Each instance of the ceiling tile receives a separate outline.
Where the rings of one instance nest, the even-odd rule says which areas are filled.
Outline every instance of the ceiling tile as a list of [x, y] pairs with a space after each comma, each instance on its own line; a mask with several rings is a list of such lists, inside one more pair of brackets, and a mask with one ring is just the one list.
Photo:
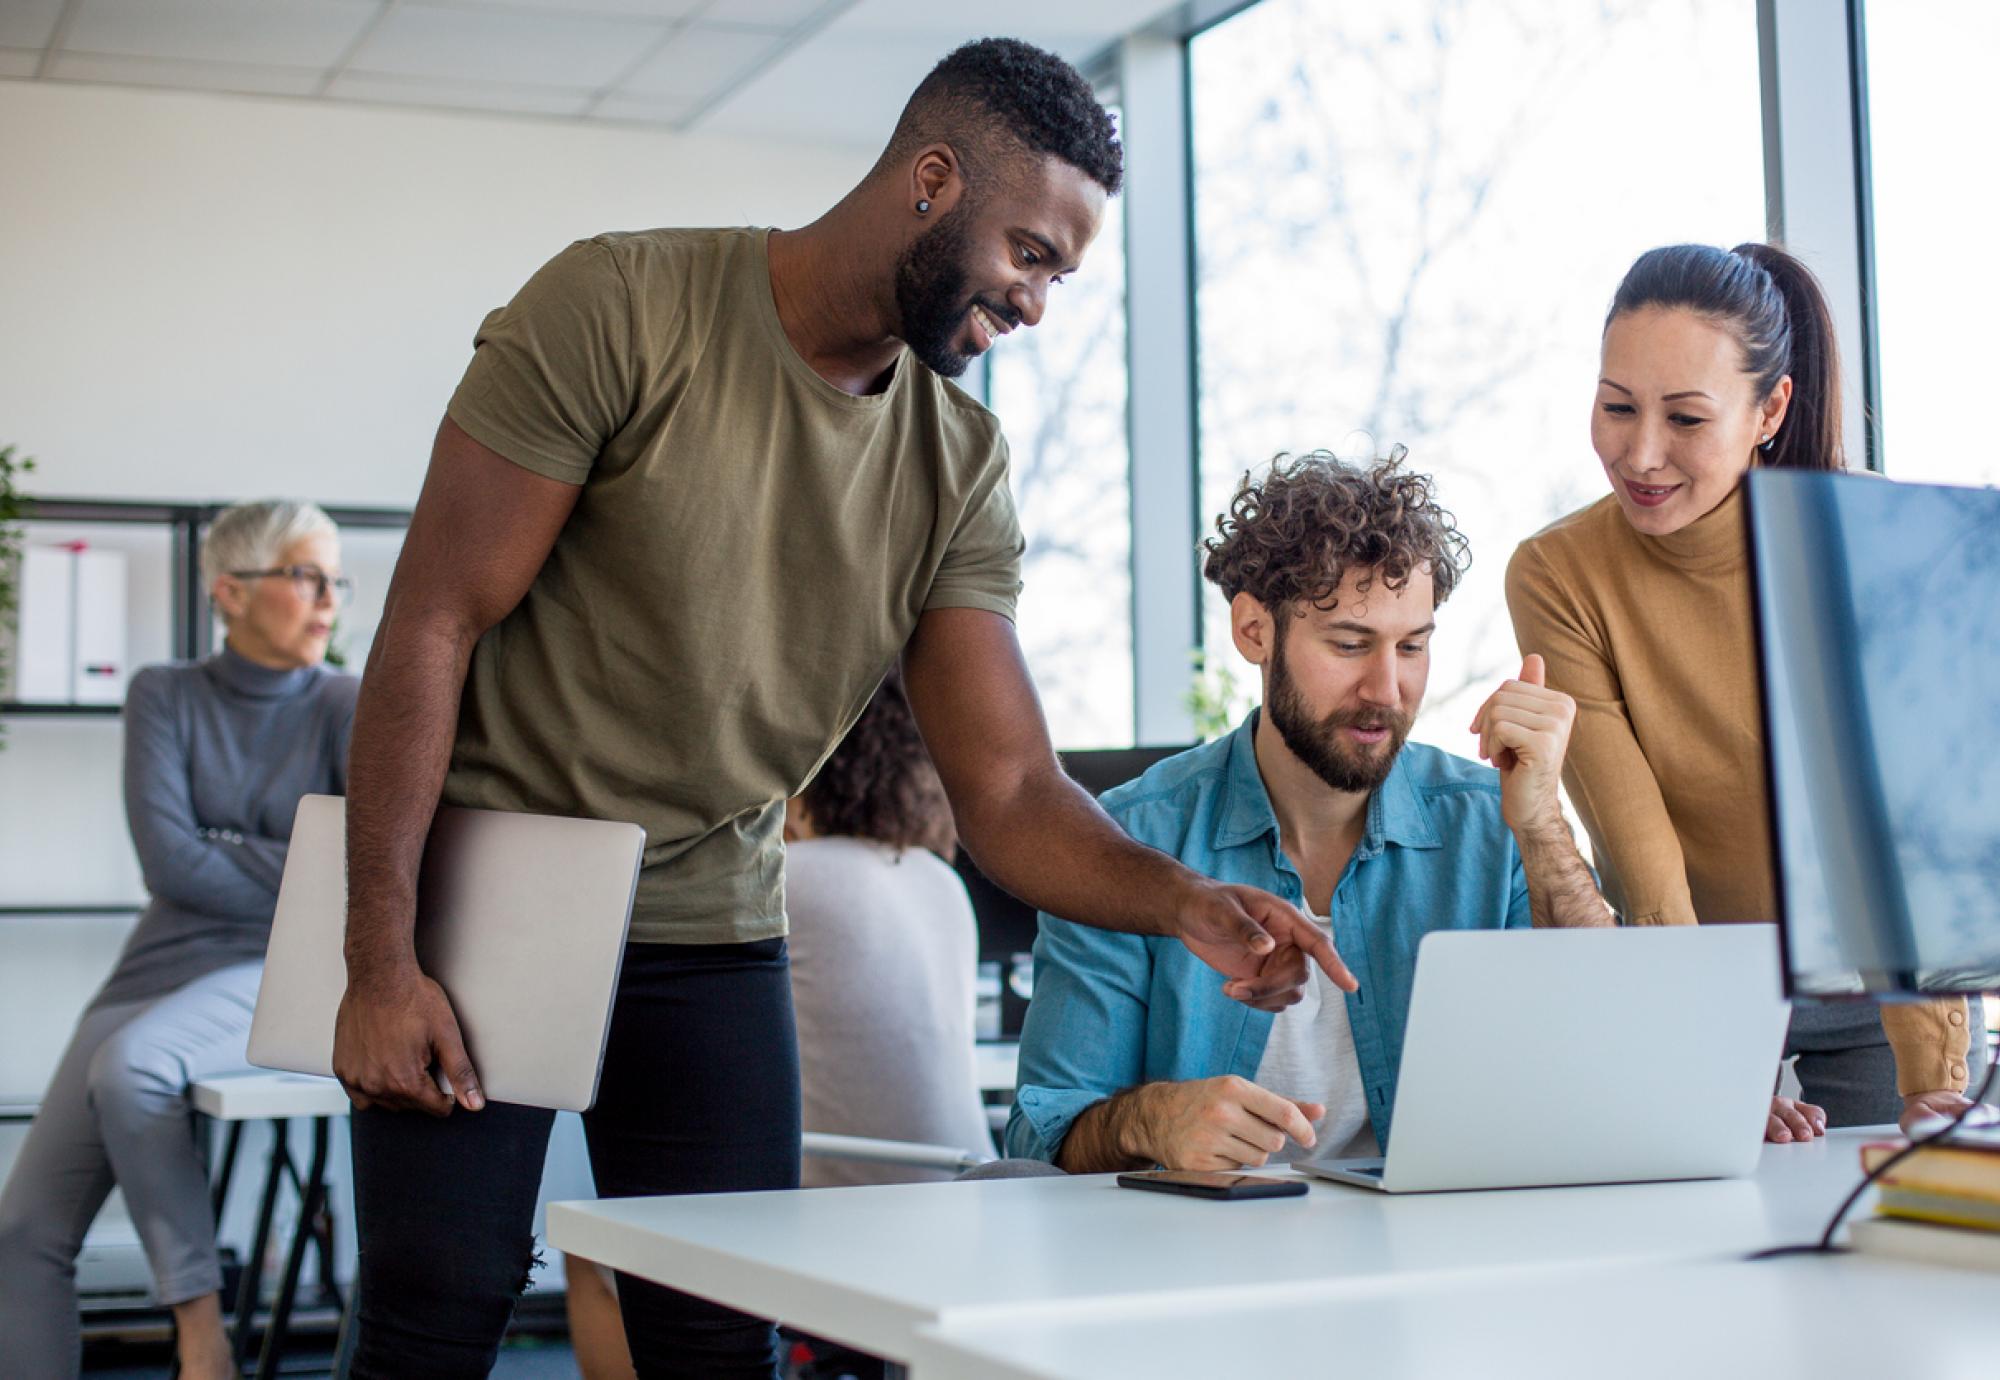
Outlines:
[[775, 49], [782, 39], [774, 34], [733, 30], [714, 30], [692, 25], [673, 36], [663, 48], [617, 89], [618, 94], [639, 97], [673, 96], [692, 103], [739, 79], [740, 75]]
[[26, 78], [35, 76], [42, 54], [34, 50], [7, 48], [0, 48], [0, 78]]
[[[940, 57], [939, 44], [928, 38], [847, 34], [836, 27], [791, 52], [746, 84], [734, 89], [721, 105], [698, 121], [699, 130], [743, 137], [813, 137], [832, 143], [884, 144], [911, 92]], [[826, 72], [840, 72], [841, 101], [829, 102], [825, 95]]]
[[35, 49], [46, 47], [53, 33], [62, 8], [62, 0], [0, 0], [0, 48]]
[[[701, 116], [694, 127], [702, 131], [751, 138], [815, 138], [823, 141], [869, 145], [884, 142], [909, 94], [938, 60], [958, 45], [992, 32], [997, 26], [1074, 61], [1088, 60], [1123, 32], [1142, 27], [1170, 7], [1161, 0], [1021, 0], [1000, 19], [967, 5], [942, 5], [933, 0], [859, 0], [824, 29], [729, 94], [714, 110]], [[840, 101], [826, 100], [827, 73], [839, 73]]]
[[325, 68], [336, 60], [380, 8], [373, 0], [80, 0], [63, 47], [71, 52], [246, 64]]
[[717, 0], [701, 14], [702, 21], [709, 24], [740, 25], [789, 29], [806, 20], [825, 13], [837, 13], [851, 8], [855, 0]]
[[322, 73], [314, 68], [263, 66], [65, 52], [56, 55], [49, 75], [58, 80], [166, 87], [193, 90], [305, 96], [314, 90]]
[[391, 12], [353, 57], [351, 68], [369, 73], [504, 84], [600, 88], [612, 82], [668, 29], [667, 24], [504, 10], [404, 5]]
[[994, 34], [1017, 36], [1075, 59], [1090, 55], [1074, 50], [1079, 42], [1094, 48], [1118, 35], [1139, 28], [1178, 6], [1157, 0], [1011, 0], [1003, 12], [983, 6], [940, 4], [935, 0], [858, 0], [837, 23], [853, 31], [894, 34], [928, 34], [940, 36], [948, 46]]
[[701, 8], [702, 0], [430, 0], [441, 7], [509, 11], [529, 11], [564, 15], [651, 20], [674, 20], [682, 18]]
[[677, 125], [697, 108], [698, 101], [669, 97], [640, 97], [613, 95], [606, 98], [590, 112], [591, 118], [619, 122], [668, 126]]
[[334, 81], [327, 94], [335, 100], [538, 115], [573, 115], [581, 113], [594, 94], [592, 89], [409, 78], [348, 71]]

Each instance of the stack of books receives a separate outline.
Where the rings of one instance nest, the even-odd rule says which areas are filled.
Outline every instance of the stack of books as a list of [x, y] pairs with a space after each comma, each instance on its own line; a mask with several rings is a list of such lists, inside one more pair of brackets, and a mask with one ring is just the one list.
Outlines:
[[[2000, 1270], [2000, 1132], [1982, 1129], [1957, 1131], [1946, 1140], [1924, 1146], [1900, 1162], [1878, 1181], [1879, 1195], [1875, 1216], [1853, 1223], [1849, 1244], [1856, 1251], [1944, 1264]], [[1906, 1147], [1904, 1140], [1867, 1143], [1862, 1150], [1863, 1167], [1872, 1172]]]

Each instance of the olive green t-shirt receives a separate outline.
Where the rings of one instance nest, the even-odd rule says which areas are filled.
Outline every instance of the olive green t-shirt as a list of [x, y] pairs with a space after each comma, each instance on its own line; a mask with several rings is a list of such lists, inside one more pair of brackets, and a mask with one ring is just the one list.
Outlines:
[[606, 234], [565, 249], [479, 327], [473, 359], [447, 410], [463, 431], [516, 464], [583, 491], [523, 602], [479, 641], [471, 661], [444, 800], [451, 804], [638, 822], [648, 833], [631, 938], [659, 943], [745, 942], [784, 934], [782, 802], [806, 783], [854, 721], [927, 609], [962, 606], [1013, 617], [1023, 545], [1009, 491], [1006, 450], [994, 416], [904, 352], [884, 393], [853, 397], [820, 378], [787, 341], [772, 297], [764, 230], [728, 229]]

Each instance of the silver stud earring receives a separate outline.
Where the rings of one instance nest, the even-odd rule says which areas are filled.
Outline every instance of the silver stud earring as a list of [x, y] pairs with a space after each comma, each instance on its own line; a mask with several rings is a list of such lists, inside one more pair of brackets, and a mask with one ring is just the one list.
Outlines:
[[1769, 434], [1767, 434], [1760, 439], [1760, 449], [1767, 453], [1772, 450], [1774, 443], [1774, 438]]
[[919, 200], [916, 204], [916, 210], [919, 215], [926, 214], [930, 208], [931, 204], [929, 200]]

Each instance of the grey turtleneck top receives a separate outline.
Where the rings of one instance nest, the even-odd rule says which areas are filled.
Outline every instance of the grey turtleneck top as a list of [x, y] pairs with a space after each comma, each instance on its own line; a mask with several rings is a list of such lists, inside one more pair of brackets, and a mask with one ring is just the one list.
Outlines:
[[124, 711], [124, 792], [128, 822], [151, 899], [95, 1005], [134, 1001], [164, 994], [221, 967], [263, 959], [298, 800], [305, 793], [345, 794], [347, 750], [359, 681], [321, 667], [274, 671], [226, 649], [204, 661], [148, 666], [131, 678]]

